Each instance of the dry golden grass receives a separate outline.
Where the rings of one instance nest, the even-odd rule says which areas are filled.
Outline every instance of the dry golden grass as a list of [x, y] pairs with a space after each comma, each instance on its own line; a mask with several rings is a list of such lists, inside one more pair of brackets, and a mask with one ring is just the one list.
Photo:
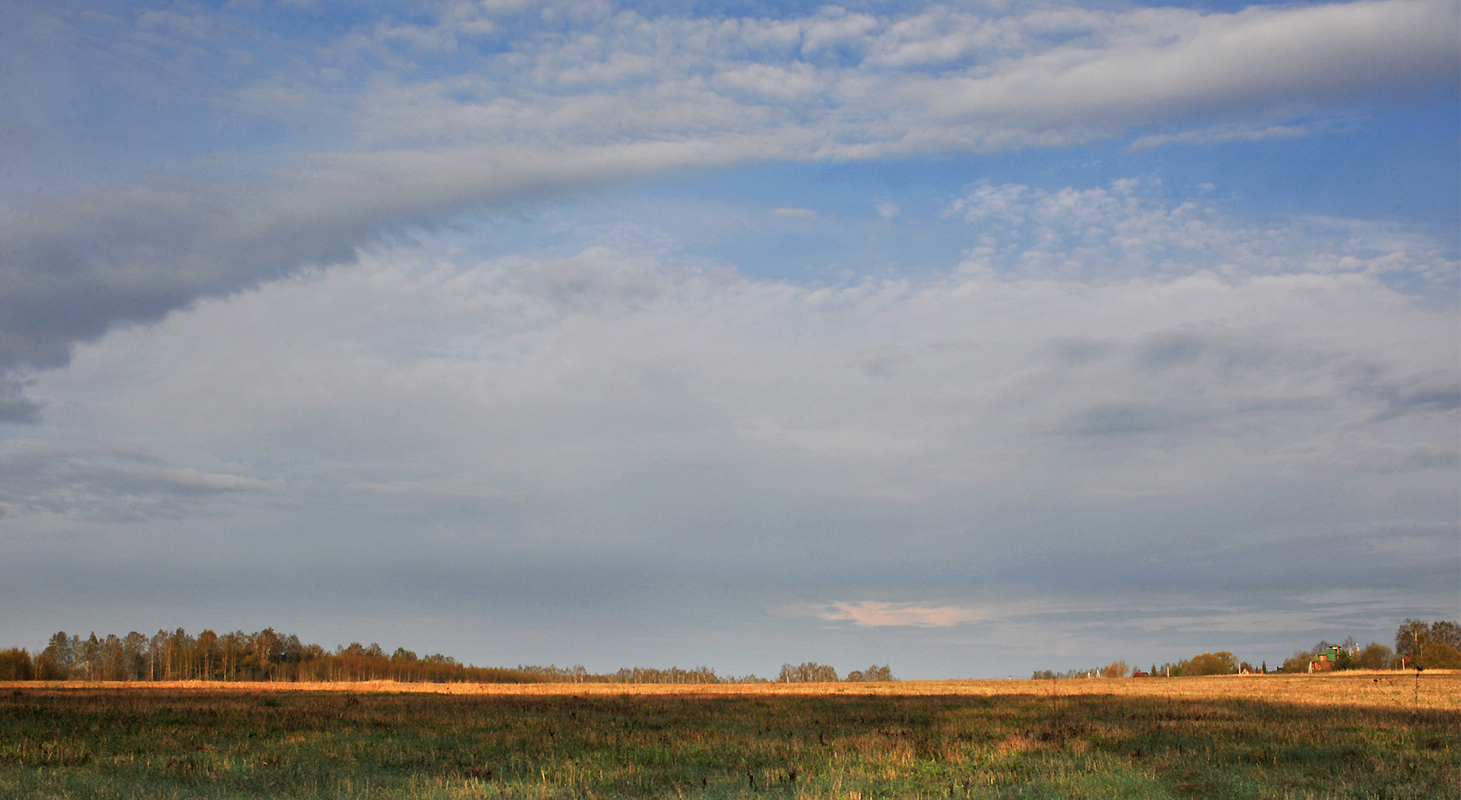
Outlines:
[[534, 697], [639, 695], [644, 696], [929, 696], [1152, 697], [1174, 699], [1246, 699], [1310, 705], [1461, 710], [1461, 670], [1434, 670], [1421, 673], [1393, 671], [1355, 671], [1306, 675], [1260, 675], [1195, 677], [1191, 678], [906, 681], [878, 683], [653, 684], [575, 683], [514, 684], [362, 682], [295, 682], [287, 683], [183, 681], [163, 682], [0, 682], [2, 689], [95, 689], [264, 693], [287, 692], [411, 693]]
[[1439, 797], [1461, 782], [1461, 676], [1457, 672], [1348, 674], [1190, 678], [729, 685], [292, 683], [0, 683], [0, 798], [290, 797], [456, 800], [460, 798], [819, 798], [1236, 797], [1240, 798]]

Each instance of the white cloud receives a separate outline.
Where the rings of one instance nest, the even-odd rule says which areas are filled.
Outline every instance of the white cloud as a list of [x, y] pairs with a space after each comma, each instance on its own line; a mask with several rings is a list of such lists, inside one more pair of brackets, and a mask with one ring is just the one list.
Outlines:
[[717, 76], [716, 82], [732, 90], [738, 90], [762, 97], [790, 101], [809, 97], [825, 89], [814, 68], [806, 64], [796, 63], [787, 67], [763, 64], [751, 64], [730, 69]]
[[890, 220], [898, 217], [901, 213], [901, 208], [896, 204], [889, 201], [880, 201], [875, 205], [875, 209], [879, 217], [885, 220]]
[[[1255, 127], [1247, 119], [1305, 113], [1391, 88], [1423, 89], [1437, 81], [1454, 83], [1451, 33], [1456, 27], [1455, 5], [1437, 0], [1391, 0], [1210, 14], [1176, 9], [1141, 9], [1119, 12], [1040, 8], [996, 17], [935, 7], [904, 18], [874, 17], [830, 8], [815, 16], [785, 20], [642, 17], [632, 12], [588, 17], [565, 36], [517, 32], [513, 51], [481, 62], [470, 73], [484, 77], [489, 96], [458, 102], [440, 77], [412, 81], [401, 75], [378, 75], [372, 91], [347, 101], [359, 120], [353, 127], [377, 140], [463, 144], [488, 141], [608, 143], [633, 138], [695, 138], [714, 148], [750, 137], [778, 157], [870, 157], [954, 150], [984, 151], [1085, 142], [1144, 126], [1227, 117], [1209, 136], [1294, 135], [1298, 127], [1274, 122]], [[401, 98], [430, 113], [402, 113]], [[837, 61], [819, 57], [831, 47], [845, 54]], [[549, 89], [554, 83], [574, 87], [568, 94]], [[1201, 139], [1195, 134], [1176, 134], [1182, 142]]]
[[1134, 180], [1118, 180], [1108, 188], [1041, 190], [1018, 184], [980, 184], [949, 205], [948, 213], [975, 223], [984, 234], [979, 243], [967, 251], [964, 268], [972, 274], [993, 269], [1035, 276], [1122, 276], [1187, 273], [1199, 268], [1224, 276], [1314, 272], [1360, 272], [1376, 276], [1399, 271], [1428, 282], [1449, 285], [1456, 281], [1461, 264], [1444, 253], [1438, 242], [1395, 225], [1304, 216], [1270, 228], [1238, 226], [1212, 206], [1193, 200], [1172, 205], [1152, 198], [1149, 188]]
[[[305, 265], [347, 261], [375, 237], [434, 222], [471, 207], [506, 207], [560, 193], [678, 168], [783, 160], [888, 158], [911, 154], [1063, 145], [1201, 120], [1207, 134], [1149, 134], [1140, 143], [1293, 133], [1295, 113], [1311, 121], [1377, 94], [1455, 84], [1454, 41], [1457, 6], [1443, 0], [1389, 0], [1207, 14], [1179, 9], [1136, 9], [1118, 12], [1039, 8], [994, 17], [935, 6], [909, 16], [881, 17], [829, 7], [809, 16], [784, 19], [647, 16], [610, 7], [544, 4], [538, 14], [460, 4], [445, 4], [435, 19], [409, 24], [372, 21], [323, 44], [279, 40], [276, 33], [242, 30], [243, 16], [220, 28], [244, 46], [287, 52], [268, 73], [242, 72], [228, 84], [203, 83], [192, 61], [228, 47], [189, 51], [149, 39], [162, 30], [217, 36], [207, 17], [155, 14], [116, 34], [127, 43], [98, 63], [140, 77], [165, 70], [170, 89], [224, 115], [272, 117], [291, 129], [310, 128], [307, 139], [254, 156], [202, 159], [197, 178], [159, 188], [121, 187], [41, 200], [28, 196], [0, 211], [0, 256], [10, 296], [28, 311], [4, 317], [0, 370], [63, 364], [68, 347], [123, 322], [152, 320], [201, 296], [216, 296]], [[498, 35], [502, 47], [456, 47], [467, 36]], [[40, 130], [69, 124], [59, 117], [19, 122]], [[218, 181], [212, 172], [225, 162], [236, 180]], [[118, 275], [143, 296], [118, 287]]]
[[983, 618], [984, 614], [980, 610], [948, 606], [930, 607], [874, 601], [857, 601], [853, 602], [835, 602], [821, 609], [817, 616], [828, 621], [850, 621], [861, 627], [946, 627], [976, 622]]
[[1153, 134], [1142, 136], [1133, 141], [1128, 149], [1135, 151], [1150, 149], [1168, 144], [1211, 144], [1238, 141], [1259, 141], [1278, 138], [1293, 138], [1306, 136], [1311, 133], [1311, 129], [1301, 125], [1274, 125], [1262, 127], [1224, 125], [1200, 130], [1186, 131], [1175, 134]]
[[801, 219], [810, 220], [817, 218], [817, 213], [813, 210], [805, 208], [791, 207], [781, 207], [773, 210], [772, 214], [777, 217], [793, 219]]

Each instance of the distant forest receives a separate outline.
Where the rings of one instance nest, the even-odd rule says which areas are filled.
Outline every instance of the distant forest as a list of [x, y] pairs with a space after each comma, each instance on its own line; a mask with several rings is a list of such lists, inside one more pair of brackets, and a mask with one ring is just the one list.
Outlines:
[[1106, 666], [1062, 671], [1040, 670], [1032, 674], [1032, 680], [1083, 678], [1162, 677], [1186, 677], [1246, 673], [1298, 673], [1338, 671], [1357, 669], [1383, 670], [1392, 669], [1461, 669], [1461, 626], [1457, 622], [1440, 620], [1430, 623], [1406, 618], [1397, 629], [1394, 649], [1375, 641], [1361, 648], [1351, 636], [1340, 644], [1322, 640], [1307, 650], [1299, 651], [1272, 670], [1265, 661], [1256, 666], [1239, 660], [1230, 652], [1205, 653], [1173, 663], [1153, 664], [1147, 673], [1120, 660]]
[[[756, 676], [719, 676], [711, 667], [623, 668], [611, 673], [591, 673], [581, 666], [564, 668], [555, 666], [476, 667], [439, 653], [422, 657], [401, 647], [388, 655], [379, 644], [338, 646], [332, 652], [317, 644], [303, 644], [297, 635], [276, 633], [271, 627], [252, 634], [240, 631], [220, 635], [208, 629], [195, 636], [180, 628], [170, 633], [162, 629], [152, 637], [136, 632], [99, 638], [94, 632], [86, 639], [59, 631], [50, 638], [48, 646], [33, 657], [26, 649], [16, 648], [0, 651], [0, 680], [215, 681], [304, 682], [352, 682], [382, 680], [415, 683], [541, 683], [556, 682], [662, 684], [719, 684], [772, 682]], [[797, 665], [783, 664], [777, 682], [894, 681], [890, 667], [873, 665], [840, 678], [834, 668], [811, 661]]]

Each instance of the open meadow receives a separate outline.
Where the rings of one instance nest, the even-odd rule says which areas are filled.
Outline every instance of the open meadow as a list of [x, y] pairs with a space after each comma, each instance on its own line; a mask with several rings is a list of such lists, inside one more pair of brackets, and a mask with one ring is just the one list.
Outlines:
[[0, 683], [0, 796], [17, 798], [238, 797], [402, 798], [779, 797], [831, 798], [928, 797], [1444, 797], [1461, 785], [1461, 677], [1454, 673], [1351, 672], [1322, 675], [1187, 678], [681, 686], [593, 684], [390, 684]]

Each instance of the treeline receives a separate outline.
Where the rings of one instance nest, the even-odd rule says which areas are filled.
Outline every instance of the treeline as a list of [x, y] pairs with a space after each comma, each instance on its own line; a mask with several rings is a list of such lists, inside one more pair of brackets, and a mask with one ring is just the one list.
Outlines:
[[[415, 683], [535, 683], [558, 682], [646, 684], [723, 684], [772, 682], [754, 675], [721, 677], [711, 667], [623, 668], [611, 673], [592, 673], [579, 664], [568, 668], [520, 665], [514, 668], [476, 667], [439, 653], [422, 657], [401, 647], [388, 655], [380, 645], [353, 643], [328, 650], [317, 644], [305, 644], [294, 634], [280, 634], [270, 627], [252, 634], [241, 631], [221, 635], [207, 629], [194, 636], [180, 628], [172, 632], [162, 630], [150, 637], [134, 631], [124, 636], [92, 634], [85, 639], [62, 631], [52, 635], [46, 648], [33, 657], [26, 649], [0, 650], [0, 680], [177, 681], [351, 682], [382, 680]], [[834, 668], [810, 662], [799, 665], [783, 665], [778, 681], [839, 681]], [[894, 680], [888, 665], [849, 672], [846, 681]]]
[[[1274, 669], [1274, 673], [1307, 673], [1312, 671], [1411, 669], [1461, 669], [1461, 625], [1451, 621], [1426, 622], [1406, 618], [1397, 631], [1394, 649], [1374, 641], [1362, 648], [1351, 636], [1337, 644], [1322, 640], [1309, 649], [1299, 651]], [[1083, 678], [1162, 677], [1185, 677], [1247, 673], [1267, 674], [1271, 671], [1265, 661], [1255, 667], [1224, 650], [1160, 665], [1152, 664], [1148, 673], [1117, 660], [1106, 666], [1062, 671], [1041, 670], [1033, 673], [1032, 680]]]
[[102, 639], [93, 632], [87, 639], [57, 631], [34, 659], [25, 649], [0, 650], [0, 680], [225, 681], [325, 682], [384, 680], [407, 682], [454, 682], [509, 683], [537, 682], [545, 679], [520, 670], [468, 666], [440, 653], [421, 657], [401, 647], [388, 656], [379, 644], [338, 646], [331, 652], [317, 644], [305, 644], [294, 634], [279, 634], [270, 627], [254, 633], [239, 631], [220, 635], [208, 629], [195, 636], [180, 628], [170, 633], [161, 629], [152, 637], [134, 631], [124, 636], [108, 635]]
[[1055, 672], [1049, 670], [1037, 671], [1032, 675], [1032, 680], [1083, 678], [1166, 677], [1186, 677], [1246, 673], [1267, 672], [1266, 662], [1257, 667], [1239, 660], [1231, 653], [1223, 650], [1213, 653], [1203, 653], [1188, 659], [1151, 666], [1147, 672], [1120, 660], [1105, 666]]
[[683, 669], [673, 666], [666, 669], [636, 667], [620, 669], [612, 673], [592, 673], [579, 664], [569, 668], [551, 666], [520, 666], [516, 669], [524, 674], [545, 682], [651, 684], [721, 684], [766, 683], [771, 681], [752, 674], [744, 676], [719, 676], [713, 668], [703, 666], [690, 669]]
[[531, 677], [552, 682], [610, 683], [715, 684], [793, 683], [808, 682], [856, 682], [895, 681], [890, 666], [871, 666], [863, 670], [853, 670], [841, 679], [833, 667], [813, 662], [806, 662], [796, 665], [784, 664], [775, 680], [759, 677], [754, 674], [742, 676], [720, 676], [710, 667], [699, 667], [688, 670], [672, 667], [665, 669], [635, 667], [621, 669], [613, 673], [595, 674], [580, 666], [569, 668], [530, 666], [520, 666], [515, 669]]
[[805, 662], [799, 665], [783, 664], [776, 682], [785, 683], [818, 682], [886, 682], [898, 680], [892, 675], [890, 666], [886, 665], [881, 666], [873, 665], [863, 670], [853, 670], [840, 680], [835, 668], [814, 662]]
[[1334, 653], [1333, 666], [1327, 666], [1324, 670], [1381, 669], [1461, 669], [1461, 626], [1452, 621], [1427, 622], [1407, 618], [1397, 629], [1394, 649], [1382, 644], [1373, 642], [1361, 648], [1351, 636], [1339, 644], [1321, 640], [1308, 650], [1300, 650], [1284, 662], [1281, 672], [1308, 672], [1319, 657], [1326, 653]]

